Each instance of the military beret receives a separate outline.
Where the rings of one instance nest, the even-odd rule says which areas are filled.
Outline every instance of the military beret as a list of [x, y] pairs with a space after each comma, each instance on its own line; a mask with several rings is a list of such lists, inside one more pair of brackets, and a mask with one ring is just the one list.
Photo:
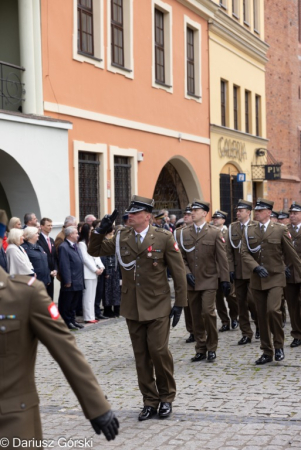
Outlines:
[[133, 194], [131, 201], [131, 203], [129, 207], [125, 212], [126, 213], [136, 213], [144, 210], [148, 212], [152, 212], [155, 203], [153, 199], [145, 198], [140, 196], [134, 195]]
[[220, 210], [217, 210], [217, 212], [216, 210], [212, 216], [212, 218], [219, 218], [226, 219], [228, 215], [228, 213]]
[[3, 239], [5, 235], [7, 222], [7, 216], [5, 211], [4, 210], [0, 210], [0, 238], [2, 238]]
[[246, 201], [248, 200], [241, 199], [240, 198], [236, 207], [236, 209], [245, 209], [252, 210], [253, 206], [252, 202]]
[[261, 210], [265, 209], [268, 210], [272, 210], [273, 208], [274, 202], [266, 199], [258, 198], [256, 202], [255, 210]]
[[202, 201], [204, 200], [194, 199], [192, 203], [192, 209], [202, 209], [206, 211], [207, 212], [209, 212], [210, 207], [210, 203], [206, 202]]
[[278, 219], [280, 219], [280, 220], [289, 218], [289, 212], [282, 210], [280, 212], [279, 210]]
[[291, 206], [289, 210], [289, 212], [292, 211], [300, 212], [301, 210], [301, 206], [300, 202], [299, 204], [294, 201], [293, 201]]

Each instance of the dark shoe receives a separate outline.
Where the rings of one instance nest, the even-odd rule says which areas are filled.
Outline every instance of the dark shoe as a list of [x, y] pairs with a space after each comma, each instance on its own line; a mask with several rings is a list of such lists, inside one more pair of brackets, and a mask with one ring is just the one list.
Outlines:
[[260, 339], [260, 332], [258, 326], [256, 329], [255, 335], [255, 339]]
[[235, 319], [231, 321], [231, 328], [233, 329], [237, 329], [238, 327], [238, 321]]
[[275, 349], [275, 361], [280, 361], [284, 360], [285, 356], [284, 355], [283, 349], [281, 348], [279, 349]]
[[83, 329], [84, 327], [85, 326], [75, 321], [74, 323], [73, 321], [73, 325], [74, 325], [79, 329]]
[[229, 331], [230, 329], [229, 325], [224, 325], [226, 324], [222, 325], [222, 327], [218, 330], [221, 332]]
[[140, 421], [144, 421], [149, 419], [155, 415], [157, 414], [157, 409], [153, 408], [155, 407], [148, 406], [144, 406], [138, 417], [139, 422]]
[[89, 321], [85, 321], [86, 324], [93, 324], [98, 323], [98, 320], [93, 320]]
[[295, 348], [293, 347], [297, 347], [301, 345], [301, 340], [296, 338], [295, 337], [290, 345], [290, 347]]
[[191, 333], [187, 339], [186, 338], [186, 343], [190, 343], [195, 342], [194, 335], [192, 334]]
[[196, 353], [196, 354], [192, 359], [191, 357], [191, 362], [196, 362], [206, 359], [206, 353], [202, 354], [204, 353]]
[[209, 362], [213, 362], [216, 358], [216, 353], [213, 351], [208, 351], [207, 360]]
[[78, 328], [72, 323], [68, 323], [67, 325], [70, 330], [74, 331], [78, 331]]
[[244, 336], [238, 341], [238, 345], [243, 345], [251, 343], [251, 338], [247, 337], [248, 336]]
[[172, 404], [168, 402], [161, 402], [159, 409], [159, 418], [165, 418], [169, 417], [172, 412]]
[[98, 315], [95, 315], [95, 319], [100, 320], [104, 320], [109, 318], [101, 314]]
[[255, 362], [256, 365], [262, 365], [273, 361], [273, 357], [265, 354], [261, 354], [263, 355], [257, 360]]

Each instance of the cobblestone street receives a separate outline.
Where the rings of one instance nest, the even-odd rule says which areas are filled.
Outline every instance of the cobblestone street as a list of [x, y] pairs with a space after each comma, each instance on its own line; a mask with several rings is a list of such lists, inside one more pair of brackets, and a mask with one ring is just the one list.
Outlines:
[[89, 361], [120, 422], [120, 433], [114, 442], [106, 442], [104, 437], [95, 435], [89, 423], [84, 417], [74, 395], [61, 372], [44, 347], [40, 344], [36, 375], [40, 398], [44, 435], [45, 439], [54, 439], [56, 449], [58, 438], [87, 439], [87, 444], [99, 449], [119, 448], [125, 450], [148, 449], [169, 449], [280, 450], [301, 448], [301, 397], [300, 366], [301, 348], [291, 349], [290, 324], [286, 324], [285, 360], [281, 363], [271, 363], [261, 367], [255, 366], [254, 362], [261, 354], [259, 341], [253, 340], [250, 345], [236, 346], [241, 334], [238, 330], [218, 334], [220, 338], [216, 363], [205, 362], [191, 363], [190, 359], [194, 354], [194, 344], [185, 344], [187, 334], [182, 317], [178, 326], [171, 331], [170, 346], [175, 362], [175, 372], [178, 394], [174, 403], [172, 416], [164, 421], [154, 418], [145, 422], [138, 422], [137, 417], [142, 406], [142, 400], [137, 384], [134, 359], [125, 321], [121, 318], [88, 326], [76, 334], [77, 343]]

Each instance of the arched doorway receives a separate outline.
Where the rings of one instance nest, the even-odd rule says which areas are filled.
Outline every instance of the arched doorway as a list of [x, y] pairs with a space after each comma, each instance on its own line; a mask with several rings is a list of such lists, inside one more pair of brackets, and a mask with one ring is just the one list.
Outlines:
[[235, 209], [239, 199], [243, 198], [243, 183], [237, 180], [237, 175], [239, 171], [235, 165], [231, 163], [227, 163], [222, 169], [220, 175], [220, 209], [228, 213], [227, 219], [225, 224], [228, 225], [236, 219], [236, 213]]

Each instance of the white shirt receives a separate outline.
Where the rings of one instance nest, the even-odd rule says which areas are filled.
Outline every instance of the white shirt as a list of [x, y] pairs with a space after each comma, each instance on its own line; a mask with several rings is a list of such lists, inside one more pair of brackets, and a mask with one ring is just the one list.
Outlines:
[[140, 234], [140, 242], [142, 243], [149, 229], [149, 226], [141, 232], [139, 233], [135, 231], [135, 236], [136, 238], [137, 234]]
[[245, 223], [241, 223], [241, 230], [243, 226], [247, 227], [247, 226], [250, 221], [250, 219]]
[[297, 225], [292, 225], [293, 229], [298, 233], [301, 225], [300, 223]]
[[264, 226], [264, 231], [265, 233], [270, 222], [270, 220], [264, 224], [262, 224], [260, 223], [260, 227], [262, 230], [262, 225]]
[[195, 223], [194, 225], [196, 233], [200, 232], [205, 224], [207, 223], [205, 221], [202, 225], [198, 226], [197, 227]]

